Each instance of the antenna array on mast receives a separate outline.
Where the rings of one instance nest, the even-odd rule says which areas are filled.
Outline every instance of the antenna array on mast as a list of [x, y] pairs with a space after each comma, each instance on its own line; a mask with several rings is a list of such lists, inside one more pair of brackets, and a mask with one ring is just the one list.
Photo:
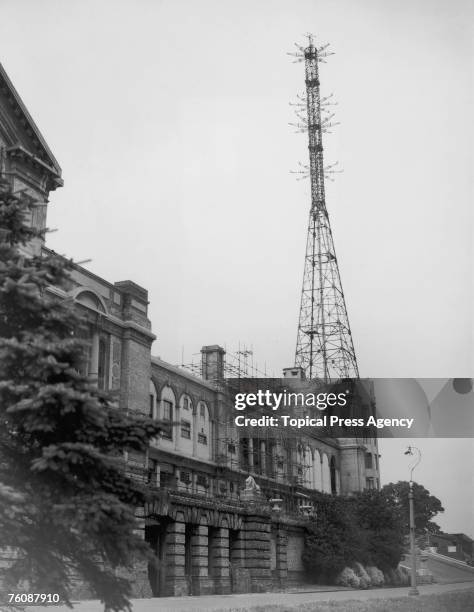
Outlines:
[[308, 378], [321, 378], [325, 380], [344, 377], [358, 377], [358, 369], [341, 281], [325, 199], [325, 179], [334, 180], [334, 174], [341, 172], [336, 163], [324, 166], [322, 134], [327, 133], [336, 125], [331, 107], [335, 105], [332, 94], [321, 99], [318, 64], [332, 54], [327, 44], [318, 47], [314, 43], [313, 36], [309, 33], [307, 46], [296, 45], [297, 51], [289, 54], [295, 58], [293, 62], [304, 62], [306, 90], [305, 96], [299, 95], [294, 105], [298, 122], [291, 124], [298, 132], [308, 132], [309, 165], [302, 165], [295, 173], [300, 178], [309, 178], [311, 186], [311, 203], [309, 219], [295, 358], [295, 366], [303, 368]]

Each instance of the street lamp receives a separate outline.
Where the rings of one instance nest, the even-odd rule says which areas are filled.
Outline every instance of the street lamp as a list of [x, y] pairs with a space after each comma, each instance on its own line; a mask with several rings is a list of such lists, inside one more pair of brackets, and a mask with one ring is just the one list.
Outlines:
[[410, 540], [411, 558], [411, 587], [408, 595], [418, 595], [419, 593], [416, 582], [416, 561], [415, 538], [414, 500], [413, 487], [413, 470], [417, 467], [421, 460], [421, 452], [417, 447], [409, 446], [408, 447], [404, 454], [409, 455], [414, 457], [413, 463], [411, 465], [409, 488], [409, 493], [408, 497], [409, 501]]

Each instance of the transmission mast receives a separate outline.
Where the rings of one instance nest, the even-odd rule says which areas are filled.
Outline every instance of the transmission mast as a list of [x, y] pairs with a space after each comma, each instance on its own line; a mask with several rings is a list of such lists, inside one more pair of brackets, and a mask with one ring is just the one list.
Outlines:
[[303, 166], [299, 173], [309, 177], [311, 186], [311, 206], [310, 210], [295, 359], [295, 366], [303, 368], [308, 378], [321, 378], [325, 380], [336, 378], [358, 377], [358, 369], [332, 235], [325, 199], [324, 179], [333, 177], [335, 163], [324, 168], [322, 134], [336, 124], [332, 122], [333, 115], [328, 111], [333, 104], [331, 96], [321, 99], [318, 66], [329, 54], [328, 45], [317, 47], [313, 42], [312, 36], [308, 34], [308, 45], [304, 47], [296, 45], [295, 61], [305, 63], [306, 95], [298, 98], [296, 112], [299, 122], [294, 124], [298, 131], [308, 132], [309, 166]]

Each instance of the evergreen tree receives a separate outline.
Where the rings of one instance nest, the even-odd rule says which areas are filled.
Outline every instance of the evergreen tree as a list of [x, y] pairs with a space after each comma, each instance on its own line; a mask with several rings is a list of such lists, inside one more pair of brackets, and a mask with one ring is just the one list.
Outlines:
[[24, 257], [18, 249], [40, 234], [25, 224], [27, 203], [15, 196], [5, 181], [0, 181], [0, 549], [9, 551], [11, 562], [1, 578], [6, 592], [18, 592], [18, 585], [26, 581], [29, 592], [58, 593], [64, 601], [70, 602], [71, 574], [77, 574], [88, 583], [94, 596], [104, 601], [106, 611], [130, 609], [131, 585], [119, 568], [131, 568], [137, 558], [152, 558], [149, 546], [136, 532], [135, 508], [143, 505], [146, 495], [144, 488], [125, 473], [124, 451], [145, 452], [150, 440], [160, 432], [160, 425], [146, 417], [128, 414], [116, 407], [110, 396], [98, 390], [93, 382], [79, 372], [79, 365], [84, 354], [84, 345], [77, 336], [82, 323], [72, 305], [48, 292], [49, 286], [64, 287], [68, 281], [68, 264], [59, 256]]

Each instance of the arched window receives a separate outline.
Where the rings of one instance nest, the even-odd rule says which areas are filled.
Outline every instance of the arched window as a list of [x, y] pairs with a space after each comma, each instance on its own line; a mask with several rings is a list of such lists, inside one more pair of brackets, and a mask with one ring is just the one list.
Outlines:
[[160, 413], [159, 417], [163, 422], [163, 430], [162, 437], [169, 440], [173, 440], [173, 429], [172, 424], [176, 416], [176, 401], [174, 392], [168, 385], [162, 388], [160, 404]]
[[79, 292], [75, 297], [76, 301], [85, 306], [97, 311], [101, 312], [106, 313], [106, 309], [103, 301], [91, 290], [86, 289]]
[[187, 395], [183, 394], [180, 399], [180, 437], [186, 440], [192, 440], [193, 436], [193, 432], [192, 421], [193, 417], [192, 404], [191, 398]]
[[209, 411], [207, 405], [204, 401], [200, 401], [197, 406], [196, 422], [197, 438], [197, 454], [202, 457], [210, 458], [210, 449], [211, 445], [210, 436], [210, 424]]
[[189, 418], [192, 413], [192, 407], [193, 407], [191, 398], [188, 395], [184, 394], [181, 396], [180, 403], [180, 407], [182, 411], [181, 415], [182, 417], [185, 413]]

